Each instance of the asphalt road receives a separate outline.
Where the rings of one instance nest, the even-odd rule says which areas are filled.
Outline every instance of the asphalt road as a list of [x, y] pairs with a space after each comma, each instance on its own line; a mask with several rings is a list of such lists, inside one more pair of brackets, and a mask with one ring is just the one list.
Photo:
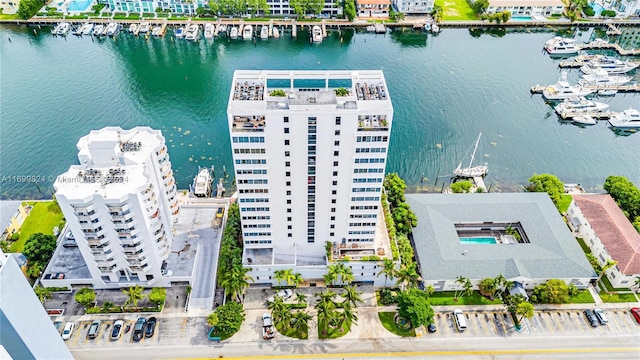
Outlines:
[[261, 342], [241, 342], [207, 346], [187, 344], [175, 346], [149, 347], [145, 348], [125, 347], [118, 349], [97, 348], [89, 350], [77, 350], [71, 351], [76, 359], [135, 359], [198, 358], [250, 359], [268, 358], [273, 359], [362, 359], [379, 358], [386, 359], [463, 358], [486, 359], [533, 359], [537, 358], [596, 359], [640, 359], [640, 335], [635, 333], [610, 336], [587, 335], [577, 336], [549, 336], [530, 338], [456, 338], [442, 338], [438, 339], [422, 338], [395, 338], [364, 340], [298, 341], [294, 340]]

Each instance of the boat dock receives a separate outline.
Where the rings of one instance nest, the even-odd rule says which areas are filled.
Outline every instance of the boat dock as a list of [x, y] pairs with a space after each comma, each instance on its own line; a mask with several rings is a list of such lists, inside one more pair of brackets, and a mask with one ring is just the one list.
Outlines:
[[487, 192], [487, 189], [482, 176], [476, 176], [472, 178], [474, 182], [477, 187], [482, 189], [485, 192]]
[[626, 56], [640, 56], [640, 49], [632, 49], [630, 50], [624, 49], [619, 45], [614, 43], [610, 43], [607, 41], [601, 39], [597, 39], [589, 43], [581, 44], [576, 44], [576, 47], [578, 47], [582, 50], [614, 50], [621, 55]]
[[[588, 58], [580, 58], [582, 59], [575, 58], [577, 59], [566, 61], [562, 61], [559, 63], [559, 67], [562, 68], [578, 68], [586, 64], [589, 60]], [[640, 61], [628, 61], [631, 63], [635, 64], [640, 65]]]
[[609, 111], [603, 112], [597, 112], [563, 112], [558, 114], [563, 120], [567, 120], [577, 116], [587, 116], [591, 117], [596, 120], [607, 120], [620, 112]]
[[[600, 90], [614, 90], [618, 92], [640, 92], [640, 84], [633, 84], [631, 85], [587, 85], [582, 87], [596, 92]], [[530, 90], [532, 94], [537, 94], [542, 93], [547, 86], [535, 85]]]
[[608, 23], [607, 26], [608, 26], [608, 30], [606, 31], [606, 35], [611, 36], [618, 36], [622, 34], [621, 30], [618, 29], [614, 24]]

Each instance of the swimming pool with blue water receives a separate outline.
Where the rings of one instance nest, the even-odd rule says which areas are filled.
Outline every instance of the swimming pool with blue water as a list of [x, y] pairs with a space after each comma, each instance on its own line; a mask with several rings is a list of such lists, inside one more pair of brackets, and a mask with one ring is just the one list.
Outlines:
[[67, 11], [74, 11], [83, 12], [87, 10], [93, 1], [94, 0], [76, 0], [69, 2], [67, 5]]
[[461, 243], [466, 244], [495, 244], [497, 243], [496, 238], [492, 237], [460, 237], [459, 239]]

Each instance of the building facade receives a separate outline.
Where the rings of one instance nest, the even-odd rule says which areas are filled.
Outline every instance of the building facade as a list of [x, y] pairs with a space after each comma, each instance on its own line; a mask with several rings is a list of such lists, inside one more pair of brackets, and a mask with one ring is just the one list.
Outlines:
[[488, 14], [501, 13], [499, 12], [509, 11], [513, 17], [548, 16], [562, 14], [566, 5], [560, 0], [530, 0], [526, 1], [516, 0], [490, 0], [489, 5], [485, 12]]
[[19, 6], [20, 0], [0, 0], [0, 10], [1, 8], [3, 14], [16, 14], [19, 8]]
[[180, 0], [158, 1], [128, 0], [106, 0], [105, 2], [110, 9], [115, 12], [152, 13], [159, 9], [169, 10], [173, 13], [178, 14], [195, 14], [198, 7], [209, 8], [208, 1], [198, 0]]
[[428, 14], [433, 11], [434, 1], [432, 0], [394, 0], [393, 4], [396, 10], [401, 13], [408, 15]]
[[57, 178], [54, 184], [57, 200], [91, 274], [94, 288], [128, 287], [133, 285], [170, 287], [169, 279], [162, 274], [164, 263], [169, 256], [172, 240], [172, 225], [177, 216], [179, 209], [175, 182], [164, 138], [160, 131], [145, 127], [137, 127], [127, 131], [116, 127], [106, 127], [81, 138], [77, 144], [80, 164], [71, 166], [68, 171]]
[[389, 16], [389, 12], [391, 4], [391, 0], [356, 0], [356, 6], [357, 16], [360, 18], [385, 18]]
[[640, 17], [640, 3], [636, 0], [617, 0], [611, 1], [597, 0], [592, 2], [591, 1], [591, 5], [599, 5], [603, 9], [611, 10], [615, 11], [618, 16], [625, 17]]
[[[39, 300], [13, 257], [0, 251], [0, 346], [14, 359], [74, 359]], [[2, 351], [0, 351], [0, 357], [2, 357]]]
[[[321, 279], [328, 263], [327, 244], [351, 251], [351, 259], [357, 259], [362, 255], [374, 255], [387, 238], [380, 206], [380, 201], [393, 115], [393, 110], [382, 71], [235, 71], [227, 112], [240, 208], [244, 246], [244, 263], [252, 268], [252, 276], [257, 283], [276, 283], [272, 278], [274, 270], [293, 268], [307, 279]], [[377, 262], [351, 265], [356, 279], [375, 281]]]
[[606, 275], [614, 288], [628, 288], [634, 285], [636, 278], [640, 277], [640, 236], [609, 194], [594, 194], [592, 195], [573, 195], [573, 200], [568, 209], [567, 214], [569, 218], [569, 223], [589, 247], [601, 266], [606, 264], [609, 259], [617, 261], [617, 265], [605, 272]]

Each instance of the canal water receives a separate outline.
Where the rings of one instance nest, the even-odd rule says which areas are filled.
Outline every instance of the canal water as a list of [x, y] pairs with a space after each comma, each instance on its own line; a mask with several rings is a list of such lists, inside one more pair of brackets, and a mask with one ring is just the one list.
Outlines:
[[[332, 32], [322, 44], [310, 44], [304, 31], [295, 40], [288, 33], [279, 39], [248, 41], [220, 39], [190, 43], [167, 36], [162, 39], [147, 39], [122, 33], [115, 39], [54, 38], [43, 29], [4, 25], [0, 29], [0, 198], [50, 198], [53, 178], [77, 162], [76, 140], [91, 130], [113, 125], [129, 128], [143, 124], [164, 131], [179, 188], [187, 188], [199, 166], [216, 166], [216, 176], [234, 180], [226, 118], [226, 108], [234, 69], [383, 69], [395, 111], [387, 170], [400, 173], [413, 191], [438, 191], [460, 160], [469, 160], [468, 152], [481, 131], [482, 135], [476, 161], [489, 163], [490, 171], [485, 183], [500, 191], [518, 190], [535, 173], [553, 173], [566, 182], [581, 182], [588, 190], [600, 190], [606, 176], [618, 173], [640, 184], [640, 134], [623, 134], [612, 131], [605, 121], [588, 128], [560, 122], [550, 106], [538, 95], [530, 95], [530, 86], [555, 83], [559, 74], [558, 61], [541, 52], [544, 42], [556, 34], [551, 29], [492, 32], [446, 29], [436, 37], [407, 29], [377, 35], [350, 31]], [[603, 99], [613, 111], [640, 106], [640, 95], [623, 94]], [[599, 35], [587, 29], [568, 34], [585, 41]], [[41, 183], [26, 182], [21, 176], [35, 176]], [[576, 69], [568, 75], [573, 82], [579, 77]]]

